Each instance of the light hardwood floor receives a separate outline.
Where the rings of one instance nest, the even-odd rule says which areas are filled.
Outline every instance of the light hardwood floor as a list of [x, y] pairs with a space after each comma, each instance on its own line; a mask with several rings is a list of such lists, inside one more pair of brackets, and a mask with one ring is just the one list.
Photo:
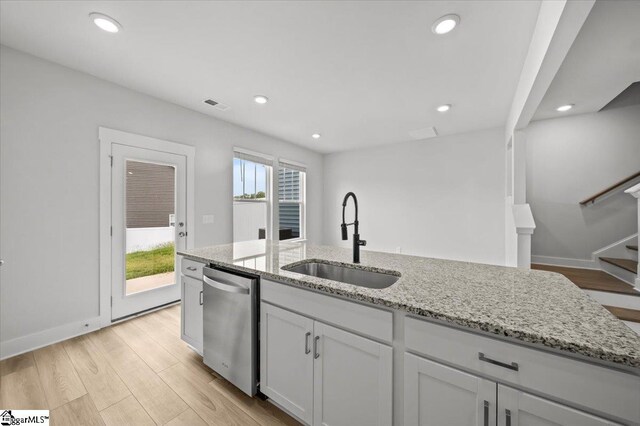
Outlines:
[[173, 306], [107, 328], [8, 359], [0, 362], [0, 407], [14, 409], [49, 409], [52, 425], [204, 425], [266, 425], [270, 426], [299, 425], [297, 421], [267, 402], [247, 396], [203, 364], [202, 359], [180, 339], [180, 306]]

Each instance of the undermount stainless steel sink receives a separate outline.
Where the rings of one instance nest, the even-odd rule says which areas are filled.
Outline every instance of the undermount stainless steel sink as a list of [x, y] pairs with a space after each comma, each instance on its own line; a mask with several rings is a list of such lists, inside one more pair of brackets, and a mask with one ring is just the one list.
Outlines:
[[400, 273], [390, 272], [388, 273], [371, 271], [355, 267], [347, 266], [341, 266], [315, 261], [310, 261], [303, 263], [283, 266], [282, 269], [293, 272], [321, 278], [355, 285], [375, 289], [383, 289], [388, 287], [395, 283], [400, 277]]

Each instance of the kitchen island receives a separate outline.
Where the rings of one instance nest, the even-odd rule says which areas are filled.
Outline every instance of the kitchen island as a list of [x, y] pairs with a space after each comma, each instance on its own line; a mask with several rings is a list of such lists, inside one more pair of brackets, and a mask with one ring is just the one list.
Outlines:
[[[266, 341], [269, 335], [267, 311], [294, 321], [289, 314], [302, 316], [313, 323], [308, 328], [334, 326], [389, 349], [393, 365], [389, 373], [391, 406], [378, 416], [392, 416], [394, 424], [411, 424], [431, 414], [423, 410], [453, 409], [450, 421], [466, 414], [458, 405], [449, 406], [456, 393], [447, 396], [448, 404], [436, 399], [447, 392], [424, 378], [460, 384], [467, 380], [475, 390], [477, 406], [468, 412], [481, 424], [516, 424], [520, 411], [529, 410], [540, 416], [567, 416], [562, 407], [576, 407], [597, 424], [614, 424], [605, 419], [635, 424], [640, 422], [640, 337], [564, 277], [554, 273], [396, 254], [362, 251], [360, 265], [351, 264], [351, 249], [261, 240], [195, 249], [177, 253], [190, 260], [261, 276], [261, 389], [269, 388], [264, 373], [279, 373], [264, 362], [271, 360]], [[310, 261], [351, 266], [400, 276], [393, 285], [382, 289], [369, 288], [287, 271], [291, 266]], [[335, 413], [317, 413], [323, 399], [312, 393], [314, 403], [307, 410], [274, 389], [268, 396], [303, 421], [314, 424]], [[387, 356], [378, 357], [379, 386], [385, 380], [382, 366]], [[306, 353], [309, 332], [321, 346], [320, 333], [307, 331], [303, 335]], [[318, 307], [326, 302], [327, 312]]]

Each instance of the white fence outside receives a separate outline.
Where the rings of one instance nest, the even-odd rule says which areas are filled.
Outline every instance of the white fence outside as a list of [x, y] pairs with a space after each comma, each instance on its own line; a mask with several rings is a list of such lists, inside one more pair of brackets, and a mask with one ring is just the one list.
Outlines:
[[163, 244], [173, 242], [175, 237], [175, 228], [171, 226], [169, 227], [132, 228], [126, 229], [126, 253], [132, 253], [130, 252], [149, 250]]
[[259, 228], [266, 228], [266, 203], [262, 202], [233, 202], [233, 238], [234, 242], [257, 240], [258, 236]]

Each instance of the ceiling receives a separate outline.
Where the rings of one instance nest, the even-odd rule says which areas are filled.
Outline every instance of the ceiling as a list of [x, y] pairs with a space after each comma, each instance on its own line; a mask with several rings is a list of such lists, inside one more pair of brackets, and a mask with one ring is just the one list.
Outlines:
[[[323, 153], [411, 140], [433, 125], [439, 136], [504, 125], [536, 21], [540, 1], [530, 1], [427, 1], [423, 2], [383, 1], [301, 2], [96, 1], [0, 1], [0, 43], [156, 97]], [[124, 29], [116, 35], [100, 31], [88, 18], [89, 12], [103, 12], [120, 22]], [[434, 20], [450, 12], [461, 15], [461, 25], [449, 34], [437, 36], [430, 31]], [[203, 103], [207, 97], [231, 106], [228, 111], [219, 111]], [[267, 105], [257, 105], [252, 98], [259, 94], [269, 97]], [[448, 113], [434, 111], [440, 104], [453, 104]], [[310, 137], [316, 131], [323, 136], [317, 140]]]
[[[617, 0], [619, 1], [597, 1], [560, 68], [532, 120], [537, 120], [598, 111], [633, 83], [640, 80], [640, 1]], [[576, 104], [572, 109], [564, 113], [557, 112], [556, 107], [566, 104]]]

